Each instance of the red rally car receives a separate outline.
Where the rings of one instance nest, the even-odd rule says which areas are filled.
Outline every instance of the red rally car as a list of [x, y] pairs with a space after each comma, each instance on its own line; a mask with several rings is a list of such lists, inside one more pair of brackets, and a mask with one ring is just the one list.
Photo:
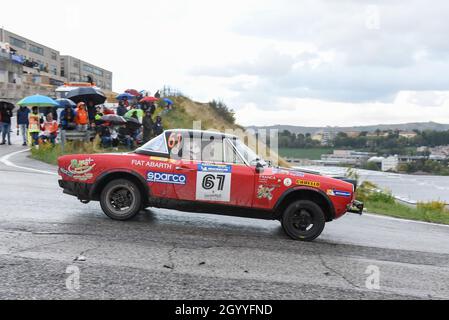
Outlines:
[[169, 130], [149, 142], [131, 153], [115, 154], [71, 155], [63, 156], [58, 159], [59, 174], [63, 178], [58, 182], [66, 194], [75, 196], [84, 203], [99, 201], [102, 209], [106, 215], [115, 220], [128, 220], [138, 214], [141, 209], [149, 207], [164, 208], [190, 212], [211, 213], [265, 219], [279, 220], [287, 235], [296, 240], [311, 241], [320, 235], [326, 223], [338, 218], [347, 212], [362, 213], [363, 204], [355, 200], [356, 183], [352, 181], [327, 177], [315, 173], [276, 167], [269, 165], [240, 140], [236, 136], [215, 132], [188, 130]]

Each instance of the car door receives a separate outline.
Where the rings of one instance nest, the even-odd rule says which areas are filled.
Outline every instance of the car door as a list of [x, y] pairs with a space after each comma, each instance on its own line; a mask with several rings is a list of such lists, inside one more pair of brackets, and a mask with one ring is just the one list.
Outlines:
[[[226, 143], [222, 138], [212, 142], [207, 139], [201, 141], [201, 151], [199, 154], [184, 146], [183, 155], [183, 159], [177, 161], [174, 174], [178, 174], [185, 178], [186, 183], [182, 185], [174, 185], [175, 192], [179, 200], [186, 200], [235, 206], [251, 206], [254, 189], [254, 171], [243, 162], [226, 162], [224, 156]], [[232, 146], [228, 148], [234, 152]], [[196, 147], [192, 144], [191, 149]]]

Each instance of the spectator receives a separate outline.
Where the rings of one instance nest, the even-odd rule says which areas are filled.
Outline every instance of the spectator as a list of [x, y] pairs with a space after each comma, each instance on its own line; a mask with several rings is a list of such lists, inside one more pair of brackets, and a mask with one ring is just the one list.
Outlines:
[[117, 109], [117, 115], [120, 116], [124, 116], [127, 112], [128, 111], [123, 101], [121, 99], [119, 102], [119, 105]]
[[26, 107], [22, 106], [18, 109], [17, 114], [17, 128], [19, 133], [19, 128], [23, 139], [23, 146], [27, 145], [28, 130], [29, 122], [29, 118], [30, 110]]
[[46, 141], [50, 140], [50, 141], [53, 145], [55, 144], [55, 140], [57, 136], [58, 125], [56, 120], [53, 119], [53, 117], [52, 113], [48, 113], [45, 121], [41, 127], [41, 129], [43, 132], [39, 137], [42, 141]]
[[143, 143], [145, 143], [149, 141], [151, 139], [153, 130], [154, 123], [152, 117], [150, 110], [145, 111], [145, 115], [142, 122], [143, 126]]
[[3, 106], [2, 111], [1, 109], [2, 127], [2, 142], [0, 145], [5, 145], [6, 143], [6, 136], [8, 139], [8, 145], [11, 145], [10, 133], [11, 127], [11, 118], [13, 115], [11, 108], [7, 106]]
[[164, 129], [163, 128], [162, 122], [162, 118], [159, 116], [156, 117], [156, 122], [153, 127], [153, 129], [155, 136], [157, 136], [163, 133]]
[[87, 105], [87, 109], [89, 121], [89, 124], [93, 124], [95, 123], [95, 119], [96, 111], [95, 105], [93, 101], [89, 101]]
[[161, 95], [160, 96], [160, 91], [158, 90], [155, 94], [155, 98], [160, 99]]
[[148, 103], [144, 101], [144, 102], [141, 103], [141, 108], [145, 113], [149, 108], [150, 107]]
[[133, 105], [131, 110], [126, 113], [125, 116], [125, 117], [129, 117], [129, 118], [133, 117], [137, 119], [141, 124], [143, 119], [144, 113], [141, 109], [139, 109], [138, 110], [137, 105]]
[[154, 116], [155, 110], [156, 112], [156, 107], [154, 102], [152, 102], [149, 108], [152, 116], [153, 114]]
[[101, 119], [104, 115], [102, 111], [102, 110], [101, 106], [97, 106], [96, 108], [95, 121], [95, 125], [98, 126], [102, 124], [104, 122]]
[[2, 111], [4, 107], [4, 104], [2, 103], [0, 103], [0, 136], [1, 136], [3, 129], [2, 115]]
[[129, 102], [127, 98], [125, 97], [123, 101], [125, 107], [128, 108], [129, 108]]
[[104, 105], [103, 110], [104, 115], [106, 115], [115, 114], [115, 113], [112, 109], [108, 108], [105, 106]]
[[119, 142], [126, 146], [131, 150], [132, 150], [133, 146], [133, 140], [134, 130], [133, 130], [130, 128], [125, 126], [118, 128], [118, 138]]
[[85, 103], [81, 102], [77, 105], [76, 115], [75, 118], [75, 122], [77, 126], [77, 130], [82, 131], [87, 131], [89, 126], [89, 116], [87, 111], [85, 107]]
[[101, 146], [104, 148], [108, 148], [112, 146], [112, 135], [111, 130], [109, 124], [105, 123], [99, 127], [99, 129], [98, 133], [101, 139]]
[[60, 119], [60, 123], [62, 130], [75, 130], [77, 125], [76, 126], [75, 120], [76, 114], [73, 108], [69, 106], [66, 106], [64, 110], [61, 112]]
[[57, 109], [53, 107], [47, 107], [45, 110], [45, 112], [43, 114], [46, 119], [46, 116], [50, 113], [52, 114], [53, 118], [53, 119], [57, 121], [58, 120], [58, 116]]
[[29, 123], [28, 132], [30, 133], [32, 140], [32, 144], [36, 146], [38, 145], [38, 141], [40, 129], [40, 117], [38, 107], [32, 107], [32, 111], [29, 116]]

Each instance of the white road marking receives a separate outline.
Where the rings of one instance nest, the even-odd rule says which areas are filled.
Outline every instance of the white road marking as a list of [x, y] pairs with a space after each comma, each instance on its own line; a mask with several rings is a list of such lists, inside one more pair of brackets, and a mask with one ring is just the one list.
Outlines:
[[9, 160], [12, 157], [18, 154], [30, 151], [30, 149], [24, 149], [26, 150], [22, 150], [8, 154], [0, 158], [0, 162], [6, 165], [7, 166], [30, 171], [46, 174], [53, 175], [58, 175], [57, 173], [44, 170], [43, 170], [32, 168], [21, 166], [15, 164]]

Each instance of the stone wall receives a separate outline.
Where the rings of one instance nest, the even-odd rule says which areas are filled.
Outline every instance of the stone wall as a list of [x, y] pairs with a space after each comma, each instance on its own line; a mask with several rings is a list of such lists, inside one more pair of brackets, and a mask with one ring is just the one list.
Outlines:
[[55, 91], [56, 87], [47, 85], [42, 85], [20, 84], [8, 83], [0, 82], [0, 100], [4, 100], [8, 101], [12, 103], [16, 103], [25, 97], [30, 95], [39, 94], [49, 96], [55, 98], [56, 96]]

